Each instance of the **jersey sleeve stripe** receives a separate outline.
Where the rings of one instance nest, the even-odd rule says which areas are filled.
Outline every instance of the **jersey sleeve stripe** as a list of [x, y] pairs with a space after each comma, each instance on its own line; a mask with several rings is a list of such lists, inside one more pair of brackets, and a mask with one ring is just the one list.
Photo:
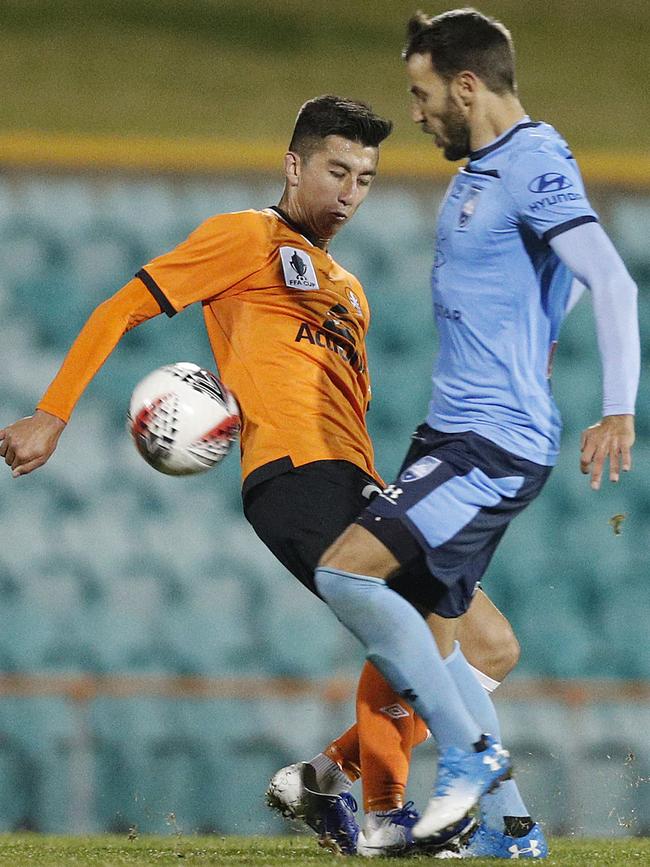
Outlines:
[[599, 222], [597, 217], [593, 215], [582, 215], [555, 226], [546, 231], [542, 236], [542, 240], [547, 243], [554, 238], [582, 224], [593, 222]]
[[134, 277], [139, 278], [160, 306], [161, 311], [165, 313], [169, 318], [173, 317], [177, 312], [162, 290], [151, 276], [145, 269], [140, 269]]

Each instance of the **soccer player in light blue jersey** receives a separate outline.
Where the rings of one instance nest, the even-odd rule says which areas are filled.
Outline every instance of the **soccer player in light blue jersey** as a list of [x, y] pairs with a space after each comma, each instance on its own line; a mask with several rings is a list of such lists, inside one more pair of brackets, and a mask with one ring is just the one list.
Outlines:
[[[580, 465], [597, 490], [608, 461], [611, 482], [630, 467], [640, 360], [635, 285], [589, 204], [575, 159], [565, 141], [550, 125], [530, 120], [517, 97], [512, 39], [503, 25], [468, 8], [430, 18], [419, 13], [410, 20], [404, 55], [413, 103], [413, 118], [450, 160], [467, 160], [451, 183], [439, 214], [433, 277], [433, 307], [441, 342], [433, 376], [433, 393], [426, 422], [418, 428], [399, 475], [325, 554], [315, 577], [320, 592], [343, 623], [363, 642], [369, 659], [426, 721], [439, 746], [439, 769], [432, 797], [412, 835], [425, 841], [459, 820], [481, 799], [481, 824], [464, 851], [467, 857], [542, 858], [547, 850], [541, 829], [531, 821], [510, 775], [509, 755], [500, 745], [499, 727], [493, 705], [468, 666], [456, 641], [458, 626], [508, 524], [540, 492], [557, 458], [561, 423], [548, 381], [561, 323], [583, 287], [591, 291], [603, 372], [602, 419], [582, 433]], [[434, 639], [413, 603], [437, 613]], [[483, 809], [488, 792], [494, 790], [496, 809]]]

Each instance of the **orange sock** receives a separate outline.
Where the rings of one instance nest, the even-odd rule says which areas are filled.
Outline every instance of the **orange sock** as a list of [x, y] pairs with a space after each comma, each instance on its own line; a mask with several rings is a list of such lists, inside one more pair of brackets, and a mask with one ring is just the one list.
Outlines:
[[424, 722], [414, 714], [410, 706], [397, 695], [370, 662], [366, 663], [362, 672], [357, 693], [357, 723], [329, 745], [323, 752], [335, 761], [351, 780], [357, 780], [363, 770], [364, 810], [389, 810], [402, 806], [408, 775], [412, 748], [427, 738], [428, 730]]
[[395, 693], [373, 665], [365, 663], [358, 686], [356, 704], [363, 786], [364, 811], [389, 810], [403, 806], [414, 734], [414, 715], [409, 705]]
[[358, 732], [356, 722], [338, 738], [330, 743], [323, 751], [331, 760], [335, 762], [348, 777], [353, 782], [357, 780], [361, 775]]

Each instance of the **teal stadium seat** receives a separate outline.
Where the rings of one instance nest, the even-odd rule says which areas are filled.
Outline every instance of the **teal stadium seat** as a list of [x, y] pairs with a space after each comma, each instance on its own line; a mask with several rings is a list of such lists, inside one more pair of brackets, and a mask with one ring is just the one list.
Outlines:
[[[506, 740], [516, 771], [517, 783], [531, 814], [547, 828], [553, 828], [554, 833], [569, 833], [572, 827], [565, 814], [565, 804], [560, 794], [566, 791], [568, 772], [565, 762], [552, 744], [548, 744], [536, 739], [522, 739], [521, 735], [514, 740]], [[535, 724], [535, 729], [541, 728], [545, 721], [540, 720]]]
[[[275, 584], [268, 597], [268, 602], [258, 618], [259, 625], [263, 638], [261, 661], [266, 672], [276, 676], [321, 677], [336, 674], [350, 674], [354, 677], [360, 670], [363, 659], [357, 642], [339, 623], [323, 603], [305, 589], [298, 586], [294, 577], [287, 574], [276, 574]], [[277, 635], [283, 635], [282, 641], [278, 642]]]
[[0, 720], [0, 772], [3, 782], [0, 792], [0, 832], [23, 831], [39, 831], [37, 818], [34, 809], [37, 784], [37, 771], [33, 758], [16, 736], [5, 730], [4, 724]]
[[67, 303], [77, 308], [83, 320], [90, 310], [113, 294], [138, 271], [146, 257], [145, 248], [137, 235], [108, 216], [91, 219], [66, 235], [67, 249], [67, 264], [66, 277], [68, 282]]
[[[113, 743], [119, 743], [119, 760], [113, 768], [107, 751], [103, 748], [96, 757], [95, 793], [100, 829], [122, 831], [134, 826], [141, 833], [169, 833], [162, 807], [152, 797], [152, 761], [149, 745], [166, 737], [166, 732], [178, 731], [178, 715], [170, 702], [163, 699], [139, 698], [127, 700], [123, 699], [99, 698], [92, 706], [91, 721], [98, 743], [107, 746]], [[109, 778], [113, 769], [114, 780], [105, 794], [100, 787], [102, 782]]]
[[193, 636], [189, 647], [196, 670], [202, 673], [216, 675], [259, 673], [267, 668], [269, 650], [266, 640], [265, 620], [268, 612], [269, 597], [258, 575], [246, 561], [241, 562], [236, 554], [226, 551], [221, 556], [203, 557], [191, 569], [189, 579], [186, 585], [187, 595], [185, 602], [167, 620], [168, 631], [180, 641], [189, 634]]
[[597, 346], [593, 308], [589, 290], [584, 290], [580, 299], [562, 325], [555, 357], [554, 371], [563, 367], [563, 359], [567, 358], [566, 365], [571, 366], [577, 363], [586, 364], [596, 356]]
[[537, 701], [519, 700], [501, 701], [497, 691], [496, 696], [503, 739], [512, 755], [517, 782], [526, 803], [534, 817], [541, 821], [546, 830], [559, 834], [570, 833], [572, 826], [566, 811], [572, 774], [572, 739], [581, 737], [578, 729], [569, 724], [567, 707], [561, 703], [546, 699], [541, 693]]
[[213, 830], [215, 824], [213, 795], [212, 791], [213, 763], [212, 754], [207, 745], [202, 739], [189, 736], [185, 733], [169, 731], [161, 738], [148, 744], [146, 752], [148, 768], [146, 781], [147, 805], [153, 815], [162, 815], [169, 831], [194, 832], [201, 830]]
[[[80, 814], [76, 815], [77, 801], [73, 791], [78, 792], [87, 774], [84, 754], [79, 752], [79, 732], [78, 723], [73, 706], [64, 699], [48, 698], [35, 698], [30, 700], [20, 699], [24, 709], [14, 717], [16, 725], [20, 724], [21, 740], [28, 751], [35, 768], [34, 819], [35, 828], [45, 833], [63, 833], [76, 827], [78, 831], [84, 832], [79, 826]], [[61, 797], [64, 791], [67, 797]]]
[[[643, 604], [644, 597], [647, 598], [647, 577], [646, 583], [629, 589], [626, 595], [610, 593], [601, 598], [601, 632], [606, 650], [607, 676], [647, 680], [650, 676], [650, 647], [647, 637], [647, 624], [646, 609]], [[626, 582], [624, 573], [613, 582], [614, 587]]]
[[[11, 287], [27, 287], [35, 292], [39, 281], [61, 273], [66, 266], [66, 251], [60, 233], [47, 226], [42, 219], [15, 214], [0, 221], [0, 263], [2, 267], [3, 281]], [[41, 284], [41, 306], [47, 304], [50, 299]], [[36, 294], [30, 301], [35, 302], [39, 299]]]
[[92, 756], [94, 799], [92, 804], [94, 825], [97, 831], [123, 835], [129, 832], [133, 824], [130, 819], [134, 788], [132, 770], [127, 761], [126, 749], [119, 730], [114, 730], [107, 738], [94, 735], [92, 743]]
[[[576, 791], [590, 791], [590, 797], [576, 799], [576, 812], [572, 828], [587, 837], [625, 837], [631, 833], [639, 833], [639, 822], [642, 821], [640, 789], [634, 754], [629, 742], [614, 735], [615, 739], [608, 738], [585, 746], [580, 753], [574, 769]], [[598, 780], [598, 785], [594, 785], [594, 780]]]
[[42, 176], [26, 176], [20, 186], [20, 201], [17, 207], [15, 203], [8, 213], [15, 216], [17, 212], [31, 219], [41, 220], [50, 231], [63, 235], [76, 229], [96, 217], [97, 213], [103, 211], [100, 192], [82, 176], [50, 176], [44, 184]]
[[64, 294], [67, 259], [65, 245], [61, 237], [45, 225], [41, 220], [24, 217], [17, 217], [0, 224], [0, 267], [9, 300], [9, 312], [17, 321], [30, 323], [37, 329], [38, 339], [45, 347], [57, 339], [57, 328], [65, 328], [66, 322], [57, 314], [58, 306]]
[[646, 196], [637, 196], [630, 194], [626, 196], [618, 198], [614, 205], [611, 217], [612, 230], [615, 234], [618, 248], [625, 259], [627, 264], [634, 269], [641, 267], [647, 269], [650, 264], [649, 260], [646, 228], [650, 219], [650, 204]]
[[571, 359], [559, 358], [554, 366], [552, 385], [553, 395], [560, 411], [564, 427], [563, 450], [568, 451], [570, 447], [567, 441], [568, 437], [577, 438], [585, 428], [599, 421], [602, 409], [599, 382], [597, 376], [600, 363], [597, 356], [576, 363]]
[[[136, 826], [141, 833], [194, 833], [198, 832], [247, 833], [241, 826], [250, 822], [251, 808], [259, 820], [267, 812], [263, 802], [264, 776], [258, 778], [255, 797], [251, 799], [247, 787], [249, 780], [241, 777], [242, 758], [237, 755], [237, 744], [245, 742], [252, 746], [256, 733], [265, 731], [263, 714], [258, 714], [254, 703], [234, 700], [207, 701], [188, 704], [160, 698], [146, 698], [129, 701], [101, 699], [93, 707], [93, 726], [101, 738], [118, 738], [123, 747], [122, 782], [103, 806], [104, 828]], [[278, 831], [282, 825], [275, 821], [273, 830]], [[283, 764], [288, 755], [283, 752], [280, 757]]]
[[595, 651], [591, 625], [585, 622], [580, 606], [581, 601], [577, 590], [564, 582], [558, 577], [530, 586], [524, 610], [515, 613], [506, 608], [508, 616], [512, 615], [513, 624], [523, 649], [518, 671], [528, 674], [536, 673], [550, 677], [565, 678], [578, 677], [586, 673], [592, 673], [592, 658]]

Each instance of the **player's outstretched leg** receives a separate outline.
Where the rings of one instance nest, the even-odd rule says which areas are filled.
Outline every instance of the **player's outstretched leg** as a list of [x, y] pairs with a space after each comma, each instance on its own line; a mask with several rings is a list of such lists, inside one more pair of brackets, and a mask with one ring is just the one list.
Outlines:
[[420, 820], [412, 829], [415, 840], [424, 841], [462, 819], [484, 794], [492, 790], [510, 775], [510, 761], [509, 754], [496, 739], [489, 735], [484, 735], [474, 746], [474, 751], [470, 752], [454, 747], [448, 747], [441, 752], [438, 765], [438, 773], [432, 796]]
[[319, 845], [341, 855], [352, 855], [356, 853], [359, 830], [354, 814], [358, 811], [356, 801], [349, 792], [344, 791], [340, 794], [324, 793], [319, 790], [314, 767], [311, 763], [296, 763], [280, 770], [272, 777], [267, 792], [267, 804], [277, 810], [286, 818], [303, 822], [316, 833]]

